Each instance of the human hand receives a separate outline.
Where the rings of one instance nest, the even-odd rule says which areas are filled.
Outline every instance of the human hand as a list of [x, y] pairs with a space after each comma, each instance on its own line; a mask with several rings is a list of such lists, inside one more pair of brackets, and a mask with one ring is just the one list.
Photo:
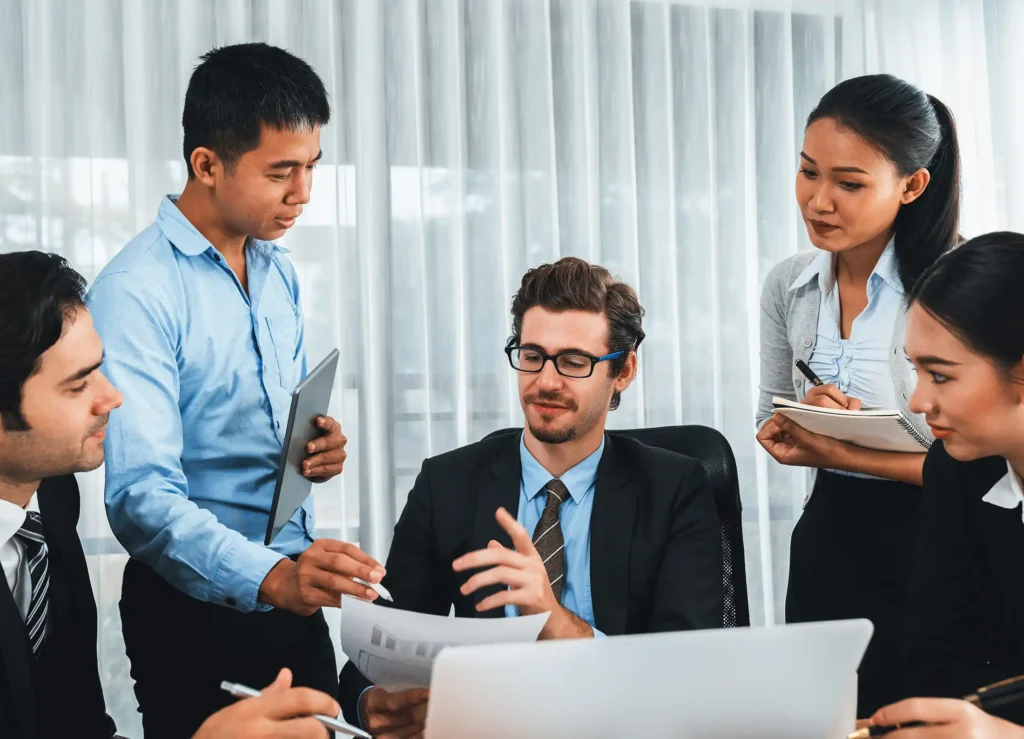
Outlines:
[[594, 636], [589, 625], [561, 606], [554, 596], [544, 563], [525, 528], [503, 508], [496, 510], [496, 520], [509, 535], [515, 548], [511, 551], [492, 539], [487, 548], [466, 554], [453, 562], [453, 569], [458, 572], [486, 567], [490, 568], [471, 576], [461, 587], [462, 595], [469, 595], [481, 588], [502, 583], [506, 588], [483, 599], [475, 606], [479, 612], [514, 604], [523, 616], [549, 612], [549, 617], [539, 636], [540, 640]]
[[912, 722], [922, 722], [927, 725], [900, 729], [886, 735], [892, 739], [1019, 739], [1024, 736], [1024, 728], [995, 717], [962, 700], [929, 698], [914, 698], [891, 705], [881, 709], [870, 718], [870, 726], [904, 726]]
[[781, 464], [817, 468], [831, 468], [836, 466], [836, 458], [845, 450], [846, 444], [833, 438], [808, 431], [792, 420], [777, 412], [772, 418], [768, 420], [757, 434], [756, 439], [769, 454]]
[[317, 420], [317, 425], [322, 431], [322, 435], [307, 444], [306, 450], [309, 454], [302, 467], [303, 475], [318, 483], [326, 482], [342, 472], [347, 455], [345, 448], [347, 439], [342, 432], [340, 423], [328, 416], [319, 416]]
[[422, 739], [425, 726], [429, 695], [429, 690], [417, 689], [394, 693], [390, 693], [378, 687], [372, 687], [359, 698], [359, 716], [363, 729], [371, 734], [377, 739]]
[[850, 410], [851, 411], [861, 410], [862, 405], [859, 399], [846, 396], [833, 383], [812, 387], [807, 394], [802, 402], [806, 404], [826, 408]]
[[325, 693], [307, 688], [291, 688], [292, 675], [288, 669], [282, 669], [274, 682], [264, 690], [259, 697], [246, 698], [213, 714], [200, 727], [192, 739], [328, 739], [328, 732], [325, 726], [312, 715], [318, 714], [336, 717], [341, 712], [337, 702]]
[[357, 578], [372, 583], [379, 583], [385, 573], [384, 566], [352, 544], [330, 539], [316, 539], [295, 563], [289, 559], [282, 559], [271, 569], [260, 586], [259, 598], [261, 602], [305, 616], [310, 615], [323, 606], [339, 607], [342, 593], [370, 601], [378, 597], [374, 590], [352, 579]]

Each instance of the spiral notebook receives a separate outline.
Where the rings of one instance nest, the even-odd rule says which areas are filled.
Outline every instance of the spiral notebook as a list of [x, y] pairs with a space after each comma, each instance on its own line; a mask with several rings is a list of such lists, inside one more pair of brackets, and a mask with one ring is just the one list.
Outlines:
[[916, 453], [927, 451], [931, 444], [931, 440], [920, 434], [903, 414], [894, 410], [871, 410], [855, 411], [823, 408], [790, 401], [775, 396], [772, 401], [775, 410], [809, 431], [852, 443], [863, 447], [885, 451]]

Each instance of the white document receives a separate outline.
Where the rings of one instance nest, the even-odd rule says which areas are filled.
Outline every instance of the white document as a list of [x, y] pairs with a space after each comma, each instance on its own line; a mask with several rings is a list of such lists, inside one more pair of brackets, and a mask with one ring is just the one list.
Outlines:
[[548, 613], [512, 618], [457, 618], [428, 615], [381, 606], [349, 596], [342, 596], [341, 636], [342, 650], [366, 678], [378, 686], [392, 692], [429, 686], [435, 657], [446, 647], [523, 642], [535, 642], [548, 618]]

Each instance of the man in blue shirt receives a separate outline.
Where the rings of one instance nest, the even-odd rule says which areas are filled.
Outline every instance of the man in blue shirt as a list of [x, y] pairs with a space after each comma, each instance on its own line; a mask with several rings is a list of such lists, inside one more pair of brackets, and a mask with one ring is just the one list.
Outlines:
[[[526, 272], [512, 305], [512, 337], [505, 348], [511, 368], [517, 372], [520, 398], [526, 420], [524, 430], [500, 434], [425, 462], [395, 529], [384, 582], [398, 608], [442, 615], [493, 617], [550, 613], [540, 639], [600, 638], [606, 635], [721, 627], [724, 601], [720, 526], [711, 488], [698, 461], [605, 431], [607, 418], [635, 377], [643, 311], [633, 290], [601, 268], [571, 257]], [[391, 694], [372, 686], [350, 661], [340, 674], [339, 701], [349, 721], [358, 721], [378, 739], [397, 739], [422, 735], [429, 695], [423, 689]]]
[[[106, 444], [106, 503], [111, 529], [131, 556], [125, 569], [121, 605], [122, 626], [147, 738], [189, 736], [207, 716], [232, 700], [218, 688], [223, 679], [257, 686], [271, 683], [282, 665], [292, 669], [296, 684], [335, 693], [337, 677], [332, 644], [321, 606], [338, 605], [342, 592], [373, 600], [375, 593], [352, 578], [378, 582], [384, 568], [349, 543], [314, 538], [312, 499], [306, 500], [269, 547], [263, 545], [292, 391], [307, 369], [298, 278], [283, 249], [271, 242], [293, 225], [309, 198], [313, 168], [320, 158], [320, 130], [331, 114], [323, 83], [306, 62], [267, 44], [242, 44], [208, 52], [190, 79], [183, 112], [184, 150], [189, 176], [182, 194], [162, 200], [156, 222], [131, 241], [100, 274], [91, 291], [88, 304], [107, 349], [106, 373], [126, 397], [124, 412], [111, 417]], [[345, 439], [335, 419], [319, 418], [322, 436], [310, 444], [303, 472], [320, 482], [342, 472]]]

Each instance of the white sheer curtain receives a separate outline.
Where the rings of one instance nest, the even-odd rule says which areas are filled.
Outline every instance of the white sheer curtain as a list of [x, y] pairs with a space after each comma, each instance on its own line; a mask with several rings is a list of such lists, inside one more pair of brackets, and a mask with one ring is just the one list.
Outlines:
[[[214, 46], [258, 38], [281, 45], [307, 58], [324, 78], [335, 105], [309, 209], [285, 240], [302, 279], [311, 361], [339, 345], [343, 356], [334, 409], [351, 440], [345, 474], [316, 492], [321, 534], [359, 542], [379, 558], [387, 554], [391, 528], [423, 458], [478, 439], [487, 432], [521, 422], [514, 382], [501, 350], [507, 334], [509, 298], [526, 268], [571, 253], [601, 263], [637, 287], [648, 313], [640, 376], [611, 420], [618, 427], [688, 423], [715, 425], [729, 437], [739, 462], [752, 619], [759, 624], [782, 620], [790, 534], [804, 491], [804, 476], [767, 460], [753, 441], [760, 283], [770, 266], [806, 244], [791, 198], [803, 119], [819, 97], [838, 80], [868, 71], [890, 71], [919, 83], [951, 105], [960, 122], [966, 176], [964, 231], [971, 234], [1008, 226], [1023, 230], [1022, 189], [1009, 174], [1024, 165], [1024, 147], [1015, 129], [1024, 105], [1012, 86], [1024, 71], [1024, 53], [1015, 42], [1024, 26], [1024, 7], [1014, 0], [29, 0], [1, 0], [0, 22], [0, 251], [36, 248], [63, 252], [90, 280], [131, 236], [153, 220], [161, 194], [178, 190], [184, 178], [179, 121], [185, 85], [199, 54]], [[109, 704], [123, 730], [140, 737], [117, 610], [124, 553], [110, 535], [102, 505], [102, 471], [82, 476], [82, 526], [100, 611], [100, 656]]]

